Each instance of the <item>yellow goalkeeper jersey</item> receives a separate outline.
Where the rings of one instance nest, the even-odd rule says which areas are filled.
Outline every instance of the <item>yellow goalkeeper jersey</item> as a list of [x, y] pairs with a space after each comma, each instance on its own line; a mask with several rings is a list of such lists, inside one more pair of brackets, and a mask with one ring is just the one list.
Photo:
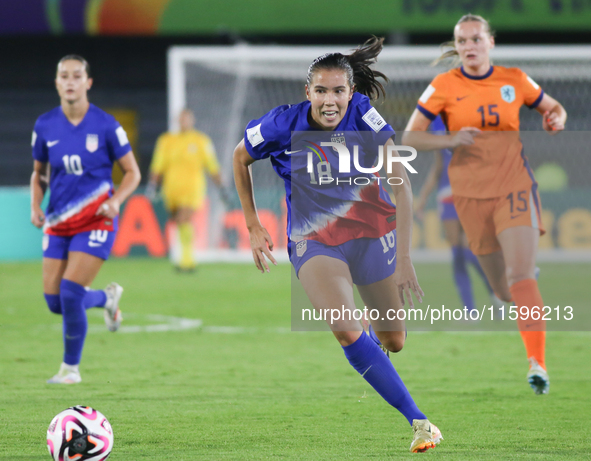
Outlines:
[[162, 175], [162, 192], [167, 208], [174, 209], [180, 207], [188, 207], [197, 209], [202, 206], [206, 191], [206, 172], [213, 176], [219, 172], [219, 166], [212, 140], [206, 135], [196, 130], [191, 130], [186, 132], [172, 133], [168, 132], [161, 135], [157, 141], [150, 169], [152, 173]]

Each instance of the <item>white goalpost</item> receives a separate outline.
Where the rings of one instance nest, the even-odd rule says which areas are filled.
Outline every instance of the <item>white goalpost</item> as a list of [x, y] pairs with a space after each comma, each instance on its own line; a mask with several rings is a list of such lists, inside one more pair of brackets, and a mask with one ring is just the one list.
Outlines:
[[[253, 46], [242, 44], [234, 46], [175, 46], [168, 50], [168, 122], [170, 131], [177, 129], [177, 116], [186, 106], [195, 112], [198, 129], [211, 136], [217, 151], [225, 182], [232, 186], [232, 153], [247, 123], [279, 105], [301, 102], [305, 97], [304, 88], [307, 69], [313, 59], [326, 52], [348, 52], [356, 46]], [[561, 134], [563, 140], [569, 139], [558, 155], [556, 144], [549, 145], [542, 136], [533, 151], [526, 151], [533, 170], [543, 164], [556, 164], [567, 173], [568, 188], [542, 195], [544, 206], [549, 205], [545, 218], [551, 220], [548, 236], [541, 242], [540, 260], [591, 261], [591, 165], [586, 140], [591, 141], [591, 52], [591, 46], [497, 46], [492, 51], [493, 64], [520, 68], [565, 106], [569, 114], [568, 133]], [[430, 63], [442, 53], [438, 46], [384, 47], [375, 66], [391, 80], [386, 86], [387, 98], [376, 102], [377, 109], [396, 131], [402, 131], [421, 94], [434, 76], [449, 69], [444, 64], [431, 68]], [[241, 228], [239, 202], [234, 196], [234, 209], [224, 209], [214, 187], [209, 187], [209, 206], [207, 212], [206, 234], [195, 249], [201, 261], [251, 261], [251, 254]], [[252, 166], [257, 206], [272, 232], [277, 248], [274, 255], [285, 261], [285, 211], [281, 204], [284, 194], [283, 183], [272, 170], [269, 162], [257, 162]], [[439, 231], [418, 223], [415, 235], [415, 260], [445, 261], [450, 258], [449, 252], [436, 237]], [[541, 126], [539, 114], [522, 108], [521, 129], [536, 139]], [[417, 193], [428, 171], [432, 156], [427, 153], [412, 163], [419, 172], [411, 178], [413, 190]], [[567, 217], [560, 207], [570, 206]]]

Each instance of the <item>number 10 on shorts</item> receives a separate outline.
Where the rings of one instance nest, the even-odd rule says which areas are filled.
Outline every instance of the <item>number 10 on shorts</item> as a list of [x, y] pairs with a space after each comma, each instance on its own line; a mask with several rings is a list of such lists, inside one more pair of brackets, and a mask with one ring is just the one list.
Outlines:
[[390, 231], [390, 232], [379, 238], [383, 248], [383, 253], [388, 253], [390, 249], [391, 249], [395, 248], [396, 244], [396, 239], [394, 233], [394, 231]]

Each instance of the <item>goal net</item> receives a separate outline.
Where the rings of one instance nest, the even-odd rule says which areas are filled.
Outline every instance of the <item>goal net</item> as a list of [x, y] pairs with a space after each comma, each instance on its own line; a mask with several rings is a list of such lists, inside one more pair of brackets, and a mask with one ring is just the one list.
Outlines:
[[[540, 258], [558, 259], [591, 258], [591, 162], [589, 154], [591, 119], [591, 46], [499, 46], [491, 51], [494, 65], [521, 68], [549, 94], [562, 103], [568, 112], [567, 133], [552, 137], [541, 131], [541, 118], [537, 112], [521, 108], [521, 130], [531, 167], [539, 176], [545, 223], [548, 233], [540, 241]], [[313, 59], [327, 51], [349, 53], [353, 46], [327, 47], [250, 46], [242, 44], [232, 47], [204, 47], [184, 46], [172, 47], [168, 53], [168, 105], [169, 129], [176, 130], [178, 113], [186, 106], [195, 112], [198, 129], [211, 136], [217, 151], [223, 178], [233, 191], [232, 156], [234, 148], [242, 137], [247, 123], [279, 105], [298, 103], [305, 99], [304, 87], [307, 69]], [[439, 47], [385, 47], [375, 67], [388, 76], [387, 96], [374, 104], [382, 116], [398, 133], [402, 132], [422, 92], [436, 75], [450, 68], [444, 64], [433, 67], [429, 64], [442, 53]], [[230, 207], [223, 206], [215, 188], [209, 184], [208, 206], [198, 217], [200, 230], [196, 243], [197, 256], [202, 260], [251, 260], [248, 237], [237, 195], [233, 192]], [[286, 260], [284, 185], [266, 160], [253, 164], [253, 176], [257, 206], [263, 224], [269, 231], [276, 245], [275, 255]], [[436, 260], [449, 258], [432, 196], [424, 221], [415, 223], [413, 242], [417, 259]], [[413, 192], [417, 194], [427, 175], [433, 156], [425, 152], [412, 163], [419, 173], [411, 177]]]

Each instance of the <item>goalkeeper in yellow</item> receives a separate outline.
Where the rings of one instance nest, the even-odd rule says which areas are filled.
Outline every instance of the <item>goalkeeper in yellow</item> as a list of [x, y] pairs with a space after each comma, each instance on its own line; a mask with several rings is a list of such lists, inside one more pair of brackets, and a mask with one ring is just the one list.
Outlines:
[[153, 201], [156, 197], [157, 188], [161, 184], [161, 193], [166, 207], [178, 229], [181, 248], [181, 257], [178, 270], [182, 272], [191, 272], [195, 270], [196, 264], [193, 255], [193, 231], [192, 218], [195, 211], [201, 208], [205, 199], [207, 182], [206, 177], [206, 172], [219, 189], [222, 200], [227, 204], [227, 193], [223, 187], [219, 171], [220, 169], [212, 141], [207, 135], [194, 129], [195, 119], [193, 112], [188, 109], [184, 109], [179, 116], [180, 131], [176, 133], [170, 132], [163, 133], [157, 141], [150, 169], [150, 177], [146, 192], [147, 197]]

